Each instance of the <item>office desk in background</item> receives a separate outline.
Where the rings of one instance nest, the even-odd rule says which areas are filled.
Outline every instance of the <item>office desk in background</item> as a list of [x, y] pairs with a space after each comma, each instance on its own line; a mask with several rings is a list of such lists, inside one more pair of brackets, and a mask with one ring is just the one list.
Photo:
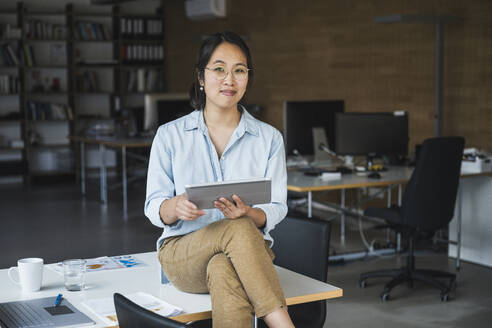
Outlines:
[[[402, 192], [402, 185], [408, 183], [414, 168], [405, 166], [389, 166], [387, 171], [380, 173], [382, 178], [378, 179], [369, 178], [364, 174], [343, 174], [341, 179], [337, 180], [323, 180], [318, 177], [305, 175], [302, 171], [288, 170], [288, 178], [287, 187], [290, 191], [307, 193], [307, 205], [308, 217], [312, 217], [312, 193], [317, 191], [338, 190], [341, 192], [341, 202], [340, 206], [342, 210], [340, 214], [341, 222], [340, 242], [343, 248], [345, 241], [345, 215], [344, 211], [346, 207], [345, 200], [345, 190], [367, 187], [388, 187], [388, 206], [391, 206], [391, 190], [394, 186], [398, 186], [398, 200], [397, 204], [401, 206]], [[449, 240], [449, 244], [453, 246], [453, 252], [456, 256], [456, 269], [459, 270], [460, 266], [462, 235], [462, 216], [463, 188], [461, 187], [463, 178], [492, 176], [492, 172], [474, 173], [468, 173], [464, 172], [461, 174], [460, 185], [458, 191], [455, 214], [456, 221], [453, 219], [452, 224], [457, 228], [450, 230], [450, 235], [456, 235], [456, 240]], [[397, 242], [397, 251], [399, 248], [399, 239]]]
[[126, 162], [127, 154], [127, 148], [149, 148], [152, 144], [152, 138], [124, 138], [102, 137], [69, 136], [68, 139], [72, 141], [80, 143], [80, 163], [81, 185], [81, 192], [85, 197], [86, 191], [85, 158], [85, 144], [94, 144], [99, 145], [99, 149], [101, 158], [100, 167], [100, 197], [103, 204], [107, 204], [107, 178], [105, 160], [105, 153], [106, 147], [114, 148], [121, 150], [122, 172], [123, 211], [124, 217], [127, 217], [127, 166]]
[[[413, 168], [404, 166], [390, 166], [386, 172], [380, 172], [382, 178], [378, 179], [367, 178], [367, 174], [359, 174], [355, 173], [347, 174], [342, 174], [341, 179], [335, 180], [324, 180], [319, 177], [306, 175], [302, 172], [294, 170], [288, 170], [287, 190], [296, 192], [307, 193], [307, 205], [308, 217], [312, 217], [312, 193], [322, 191], [341, 191], [341, 202], [340, 206], [342, 210], [341, 215], [341, 225], [340, 242], [343, 248], [345, 244], [345, 215], [343, 210], [346, 208], [345, 197], [345, 191], [348, 189], [356, 189], [366, 187], [387, 187], [390, 191], [393, 186], [398, 185], [399, 189], [398, 204], [401, 204], [401, 200], [402, 192], [401, 185], [408, 181], [413, 171]], [[389, 191], [388, 195], [392, 195]]]
[[[82, 312], [94, 320], [98, 325], [90, 327], [104, 327], [103, 322], [98, 318], [81, 303], [86, 300], [111, 297], [115, 291], [124, 294], [139, 292], [145, 292], [183, 309], [184, 313], [172, 318], [181, 322], [197, 321], [211, 318], [211, 302], [209, 294], [192, 294], [179, 291], [170, 284], [164, 285], [160, 284], [160, 266], [158, 262], [156, 251], [147, 253], [134, 254], [134, 257], [147, 264], [146, 266], [86, 273], [86, 283], [87, 287], [84, 291], [76, 292], [69, 292], [65, 290], [62, 276], [50, 269], [44, 268], [43, 285], [41, 291], [33, 293], [23, 293], [18, 286], [14, 285], [7, 276], [8, 269], [0, 269], [0, 302], [24, 300], [51, 296], [55, 296], [60, 293]], [[287, 305], [291, 305], [342, 297], [343, 291], [339, 288], [280, 267], [276, 267], [286, 299]]]

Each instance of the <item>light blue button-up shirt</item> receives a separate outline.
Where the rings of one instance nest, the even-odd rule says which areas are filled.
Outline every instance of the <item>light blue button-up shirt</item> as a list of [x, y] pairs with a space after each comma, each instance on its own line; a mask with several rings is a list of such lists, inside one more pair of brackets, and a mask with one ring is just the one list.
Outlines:
[[146, 215], [154, 225], [163, 228], [163, 232], [157, 243], [158, 249], [165, 238], [190, 233], [218, 220], [224, 219], [222, 212], [217, 209], [204, 210], [206, 214], [193, 221], [185, 221], [178, 219], [173, 225], [165, 225], [160, 219], [159, 208], [163, 201], [185, 192], [185, 185], [253, 178], [268, 177], [272, 180], [271, 203], [252, 206], [261, 209], [266, 213], [266, 224], [262, 230], [265, 239], [273, 242], [269, 232], [287, 215], [287, 180], [285, 154], [283, 139], [279, 131], [267, 124], [256, 119], [243, 108], [240, 120], [220, 159], [209, 135], [203, 116], [203, 112], [196, 110], [189, 114], [159, 127], [151, 148], [148, 171], [146, 197], [144, 210]]

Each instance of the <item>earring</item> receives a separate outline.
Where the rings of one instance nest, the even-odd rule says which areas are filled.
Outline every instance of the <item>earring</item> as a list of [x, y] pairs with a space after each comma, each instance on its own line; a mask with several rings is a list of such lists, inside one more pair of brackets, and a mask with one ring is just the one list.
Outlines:
[[200, 86], [199, 90], [200, 88], [200, 91], [203, 91], [204, 90], [203, 86]]

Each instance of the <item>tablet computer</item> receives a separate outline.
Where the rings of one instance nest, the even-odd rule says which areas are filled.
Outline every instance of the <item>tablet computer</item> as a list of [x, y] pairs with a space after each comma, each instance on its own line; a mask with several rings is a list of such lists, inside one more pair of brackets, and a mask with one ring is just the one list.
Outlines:
[[254, 179], [235, 180], [202, 184], [185, 185], [186, 194], [189, 201], [195, 204], [199, 209], [209, 209], [214, 208], [214, 201], [223, 196], [233, 202], [232, 195], [238, 195], [245, 204], [250, 205], [263, 204], [271, 202], [271, 178], [258, 178]]

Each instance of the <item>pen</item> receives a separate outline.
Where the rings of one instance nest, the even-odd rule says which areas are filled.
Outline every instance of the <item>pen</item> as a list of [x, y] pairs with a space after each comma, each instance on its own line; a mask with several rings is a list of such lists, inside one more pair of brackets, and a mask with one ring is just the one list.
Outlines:
[[62, 294], [58, 294], [57, 298], [56, 298], [54, 303], [54, 307], [57, 307], [61, 302], [63, 294], [62, 296]]

